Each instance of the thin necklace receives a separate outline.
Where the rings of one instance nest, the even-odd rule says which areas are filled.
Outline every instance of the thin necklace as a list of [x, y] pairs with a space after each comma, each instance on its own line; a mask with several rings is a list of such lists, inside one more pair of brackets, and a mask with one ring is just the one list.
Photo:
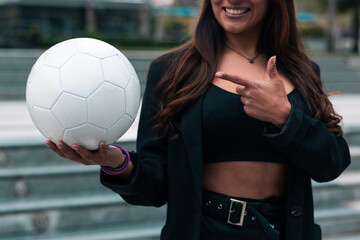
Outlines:
[[256, 56], [253, 58], [249, 58], [244, 55], [241, 53], [235, 50], [227, 45], [225, 45], [225, 46], [234, 52], [238, 54], [249, 61], [249, 63], [253, 64], [255, 59], [260, 55], [260, 52], [258, 52]]

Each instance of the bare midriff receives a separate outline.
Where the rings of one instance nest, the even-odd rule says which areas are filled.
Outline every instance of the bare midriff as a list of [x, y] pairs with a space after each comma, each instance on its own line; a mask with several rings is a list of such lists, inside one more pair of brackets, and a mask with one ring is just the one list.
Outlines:
[[273, 196], [283, 196], [286, 194], [287, 178], [287, 166], [284, 164], [269, 162], [249, 162], [239, 161], [237, 162], [222, 162], [205, 164], [203, 174], [203, 187], [208, 190], [236, 197], [256, 199], [261, 199]]

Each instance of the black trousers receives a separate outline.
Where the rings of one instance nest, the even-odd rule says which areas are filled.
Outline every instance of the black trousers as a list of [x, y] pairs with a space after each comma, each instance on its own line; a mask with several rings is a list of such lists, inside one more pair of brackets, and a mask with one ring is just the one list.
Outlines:
[[222, 194], [204, 190], [202, 211], [201, 236], [201, 240], [276, 240], [285, 239], [285, 208], [284, 199], [277, 197], [272, 197], [260, 200], [247, 199], [227, 196]]

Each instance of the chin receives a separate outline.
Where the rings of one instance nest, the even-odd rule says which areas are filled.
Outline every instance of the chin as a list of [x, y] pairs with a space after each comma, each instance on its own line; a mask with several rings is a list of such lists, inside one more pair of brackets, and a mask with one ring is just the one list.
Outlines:
[[247, 30], [242, 28], [236, 27], [226, 27], [228, 28], [224, 28], [224, 30], [226, 33], [235, 34], [239, 34], [247, 32], [245, 31]]

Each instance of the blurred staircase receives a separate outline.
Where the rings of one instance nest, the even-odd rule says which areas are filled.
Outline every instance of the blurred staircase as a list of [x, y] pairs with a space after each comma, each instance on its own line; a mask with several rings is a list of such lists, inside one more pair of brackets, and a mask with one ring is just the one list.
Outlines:
[[[34, 127], [29, 117], [24, 102], [27, 77], [33, 64], [43, 51], [27, 49], [1, 49], [0, 54], [0, 102], [0, 129], [0, 240], [11, 240], [97, 240], [151, 240], [158, 239], [160, 232], [165, 220], [165, 207], [159, 208], [132, 206], [126, 204], [122, 198], [100, 184], [99, 179], [99, 167], [82, 166], [56, 156], [44, 144], [44, 139]], [[148, 53], [132, 51], [131, 54], [123, 52], [133, 65], [138, 75], [143, 93], [145, 77], [149, 63], [159, 53], [153, 52]], [[131, 151], [135, 149], [135, 136], [134, 130], [129, 130], [130, 134], [125, 134], [121, 144]], [[133, 126], [137, 124], [136, 119]]]
[[[0, 49], [0, 100], [25, 100], [25, 92], [27, 79], [31, 69], [37, 59], [45, 50], [29, 49]], [[151, 51], [122, 51], [123, 54], [129, 59], [136, 71], [142, 87], [142, 94], [144, 90], [146, 76], [149, 64], [154, 58], [163, 52]]]
[[[18, 144], [9, 136], [0, 137], [0, 239], [12, 240], [89, 239], [99, 240], [112, 239], [126, 239], [149, 240], [158, 239], [161, 228], [164, 224], [166, 207], [159, 208], [132, 206], [125, 203], [119, 196], [103, 186], [99, 183], [99, 167], [83, 166], [61, 158], [52, 153], [43, 143], [44, 139], [34, 133], [31, 141], [26, 142], [20, 137], [21, 132], [14, 131], [14, 137], [18, 140]], [[347, 120], [350, 131], [346, 130], [346, 138], [351, 146], [352, 164], [338, 179], [328, 183], [313, 183], [316, 222], [322, 225], [324, 240], [345, 240], [360, 239], [360, 125], [351, 124]], [[13, 124], [14, 128], [26, 128], [26, 111], [25, 104], [20, 105], [10, 105], [14, 108], [20, 109], [21, 113], [14, 114], [19, 120], [12, 116], [14, 123], [18, 120], [18, 124]], [[121, 144], [131, 151], [135, 149], [134, 139], [130, 135], [121, 140]], [[3, 102], [0, 106], [0, 111], [5, 108]], [[0, 117], [0, 129], [3, 133], [2, 125]], [[136, 132], [135, 128], [129, 132]]]
[[360, 57], [342, 57], [338, 56], [336, 57], [317, 57], [313, 59], [320, 67], [321, 73], [321, 77], [323, 84], [323, 86], [327, 92], [338, 91], [343, 94], [360, 94]]
[[315, 210], [315, 221], [321, 225], [324, 239], [342, 240], [351, 239], [360, 239], [360, 146], [351, 146], [352, 163], [348, 169], [338, 178], [332, 182], [324, 183], [319, 183], [313, 182], [313, 186]]
[[[132, 206], [128, 205], [116, 194], [101, 185], [99, 181], [99, 168], [82, 166], [56, 156], [44, 145], [28, 147], [8, 147], [0, 149], [0, 190], [0, 239], [69, 239], [74, 240], [87, 239], [138, 239], [144, 240], [157, 239], [164, 221], [165, 207], [159, 208]], [[130, 149], [134, 149], [134, 143], [120, 143]]]
[[[0, 102], [0, 240], [126, 240], [152, 240], [159, 239], [161, 228], [164, 224], [166, 207], [160, 208], [133, 206], [126, 204], [119, 196], [100, 184], [98, 167], [82, 166], [56, 156], [43, 144], [44, 140], [31, 123], [23, 101], [27, 74], [40, 52], [29, 50], [25, 57], [15, 51], [0, 52], [0, 100], [23, 100], [17, 101]], [[351, 146], [352, 164], [343, 175], [334, 181], [327, 183], [313, 183], [316, 222], [322, 226], [324, 240], [360, 240], [360, 95], [350, 95], [360, 93], [359, 68], [354, 61], [350, 63], [341, 58], [319, 58], [315, 61], [320, 64], [325, 85], [328, 91], [339, 90], [345, 95], [338, 98], [334, 97], [334, 106], [344, 118], [346, 138]], [[135, 67], [144, 88], [145, 76], [148, 64], [158, 53], [148, 53], [132, 52], [125, 54]], [[135, 150], [134, 135], [121, 139], [121, 145], [131, 150]], [[14, 66], [22, 61], [23, 66]], [[10, 56], [21, 59], [12, 60]]]

